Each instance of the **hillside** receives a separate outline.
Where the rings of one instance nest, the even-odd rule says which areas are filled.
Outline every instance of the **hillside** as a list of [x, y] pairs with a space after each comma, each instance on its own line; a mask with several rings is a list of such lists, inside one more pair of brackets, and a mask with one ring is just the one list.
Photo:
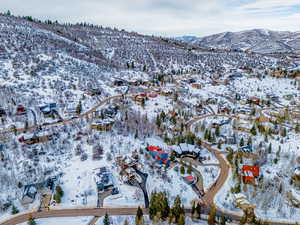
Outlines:
[[249, 30], [238, 32], [226, 32], [209, 36], [207, 36], [193, 42], [196, 46], [209, 47], [225, 49], [248, 50], [255, 52], [263, 53], [282, 52], [288, 52], [293, 51], [300, 50], [300, 32], [295, 32], [273, 31], [261, 29], [255, 29], [253, 30]]

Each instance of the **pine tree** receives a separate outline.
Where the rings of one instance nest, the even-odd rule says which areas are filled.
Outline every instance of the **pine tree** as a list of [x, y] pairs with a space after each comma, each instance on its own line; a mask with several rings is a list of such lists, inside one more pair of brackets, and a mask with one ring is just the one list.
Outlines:
[[124, 225], [129, 225], [127, 218], [124, 222]]
[[76, 108], [76, 112], [77, 114], [81, 114], [82, 110], [82, 104], [80, 100], [79, 103]]
[[300, 133], [300, 125], [298, 123], [295, 128], [295, 131], [296, 133]]
[[197, 215], [198, 213], [199, 218], [201, 218], [201, 207], [200, 203], [197, 203], [196, 209]]
[[215, 130], [215, 134], [218, 138], [220, 135], [220, 129], [218, 125]]
[[185, 170], [184, 166], [181, 166], [180, 171], [181, 174], [185, 174]]
[[252, 145], [252, 138], [249, 136], [247, 143], [248, 146]]
[[221, 225], [226, 225], [226, 218], [223, 216], [221, 216]]
[[135, 220], [135, 224], [138, 225], [143, 225], [144, 222], [143, 217], [143, 212], [141, 208], [139, 207], [138, 207]]
[[103, 225], [110, 225], [110, 220], [108, 214], [106, 213], [103, 221]]
[[268, 150], [269, 155], [272, 151], [272, 144], [270, 142], [268, 149]]
[[212, 206], [209, 214], [208, 223], [210, 225], [215, 225], [216, 219], [216, 210], [215, 206]]
[[185, 216], [182, 214], [180, 214], [177, 224], [180, 225], [185, 225]]
[[250, 131], [252, 135], [256, 136], [257, 134], [257, 132], [255, 126], [253, 126]]
[[34, 219], [32, 218], [30, 218], [27, 223], [29, 225], [36, 225], [36, 223]]
[[240, 147], [243, 147], [244, 145], [244, 139], [242, 138], [241, 137], [240, 144], [239, 143]]
[[20, 212], [19, 211], [18, 209], [14, 204], [12, 207], [12, 211], [11, 212], [12, 214], [16, 214]]
[[164, 220], [166, 220], [170, 212], [170, 208], [168, 199], [167, 194], [166, 192], [162, 192], [162, 201], [161, 199], [162, 207], [161, 218]]
[[172, 212], [174, 216], [176, 224], [177, 223], [178, 223], [180, 216], [182, 213], [184, 216], [184, 209], [182, 205], [181, 204], [181, 200], [179, 195], [177, 195], [174, 201], [173, 207], [172, 208]]

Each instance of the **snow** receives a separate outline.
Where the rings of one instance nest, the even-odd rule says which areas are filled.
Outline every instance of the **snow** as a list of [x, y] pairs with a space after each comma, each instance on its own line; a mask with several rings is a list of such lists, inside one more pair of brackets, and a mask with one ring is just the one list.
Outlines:
[[[88, 222], [94, 217], [70, 217], [66, 218], [53, 218], [41, 219], [37, 219], [35, 220], [37, 224], [38, 225], [50, 225], [48, 224], [55, 225], [77, 225], [88, 224]], [[19, 225], [27, 225], [27, 221], [26, 223], [22, 223]]]

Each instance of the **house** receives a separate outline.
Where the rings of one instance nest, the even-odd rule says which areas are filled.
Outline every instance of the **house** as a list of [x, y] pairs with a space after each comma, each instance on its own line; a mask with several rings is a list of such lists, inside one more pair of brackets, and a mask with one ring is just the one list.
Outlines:
[[28, 204], [33, 203], [36, 197], [37, 193], [37, 189], [36, 184], [28, 184], [30, 185], [25, 185], [24, 188], [22, 197], [21, 202], [21, 203], [25, 205], [26, 204]]
[[227, 137], [226, 138], [226, 143], [229, 145], [233, 145], [237, 144], [237, 139], [235, 134], [232, 135]]
[[100, 93], [102, 93], [100, 89], [95, 88], [91, 88], [87, 90], [87, 94], [91, 96], [97, 96], [102, 94]]
[[260, 99], [255, 97], [251, 97], [247, 99], [247, 104], [261, 105], [260, 104]]
[[242, 171], [243, 175], [243, 182], [246, 183], [251, 183], [255, 182], [256, 178], [258, 178], [260, 173], [260, 168], [259, 166], [255, 166], [243, 165]]
[[252, 153], [253, 151], [252, 146], [250, 145], [246, 145], [248, 146], [243, 146], [239, 148], [239, 151], [245, 153]]
[[106, 119], [94, 121], [91, 125], [91, 129], [94, 129], [100, 131], [107, 131], [111, 130], [115, 122], [115, 120], [111, 118], [106, 118]]
[[115, 79], [117, 80], [114, 80], [113, 85], [116, 86], [124, 86], [128, 84], [128, 82], [124, 80], [119, 79]]
[[242, 73], [238, 72], [237, 72], [235, 73], [234, 73], [228, 76], [228, 79], [231, 80], [232, 80], [243, 77]]
[[101, 111], [102, 116], [103, 114], [103, 118], [114, 118], [118, 112], [119, 108], [119, 106], [115, 104], [110, 104], [108, 107], [102, 110]]
[[94, 178], [96, 185], [98, 193], [99, 192], [107, 191], [111, 191], [111, 194], [117, 194], [119, 193], [118, 189], [115, 184], [112, 173], [111, 173], [109, 169], [105, 167], [103, 167], [99, 169], [99, 171], [95, 174]]
[[195, 177], [191, 175], [187, 176], [184, 176], [183, 179], [188, 185], [192, 185], [196, 183], [197, 181], [197, 177]]
[[198, 159], [200, 155], [200, 149], [195, 147], [194, 145], [190, 145], [185, 143], [182, 143], [177, 146], [173, 146], [173, 151], [176, 157], [179, 158], [183, 157], [187, 157], [195, 159]]
[[18, 105], [16, 111], [16, 115], [25, 115], [27, 112], [26, 108], [22, 105]]
[[46, 142], [53, 139], [52, 138], [52, 137], [48, 135], [44, 136], [38, 136], [31, 134], [24, 134], [20, 139], [19, 137], [19, 142], [21, 143], [25, 143], [30, 145], [40, 143]]
[[197, 89], [201, 89], [202, 85], [201, 87], [201, 84], [197, 83], [194, 83], [190, 86], [193, 88]]
[[255, 208], [255, 206], [251, 205], [247, 199], [247, 198], [244, 194], [238, 193], [240, 194], [234, 194], [234, 201], [235, 207], [239, 208], [240, 209], [245, 211], [246, 210], [254, 210]]
[[169, 88], [165, 88], [161, 90], [161, 94], [164, 96], [169, 96], [173, 94], [175, 92], [171, 89]]
[[44, 105], [38, 106], [39, 110], [46, 116], [48, 115], [52, 115], [54, 109], [55, 110], [57, 107], [57, 103], [48, 103], [50, 104], [46, 104]]
[[158, 95], [155, 93], [149, 93], [148, 96], [150, 98], [156, 98]]
[[160, 147], [154, 146], [149, 146], [145, 148], [147, 149], [146, 150], [149, 155], [154, 159], [158, 161], [161, 165], [163, 164], [167, 166], [168, 168], [170, 164], [169, 154], [163, 151], [162, 150]]
[[134, 99], [136, 102], [140, 102], [141, 103], [145, 101], [147, 96], [147, 95], [143, 93], [141, 94], [140, 94], [136, 96], [135, 97]]

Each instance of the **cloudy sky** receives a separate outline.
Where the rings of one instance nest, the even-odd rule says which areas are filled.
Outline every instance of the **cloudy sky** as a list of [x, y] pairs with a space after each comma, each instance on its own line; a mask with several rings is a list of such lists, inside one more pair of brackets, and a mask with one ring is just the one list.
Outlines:
[[52, 0], [48, 1], [38, 0], [1, 0], [0, 9], [3, 12], [9, 10], [15, 15], [30, 15], [43, 20], [48, 19], [74, 23], [84, 21], [96, 24], [121, 28], [131, 31], [166, 36], [172, 36], [191, 35], [202, 36], [227, 31], [236, 31], [255, 28], [263, 28], [277, 30], [281, 30], [300, 31], [300, 0]]

